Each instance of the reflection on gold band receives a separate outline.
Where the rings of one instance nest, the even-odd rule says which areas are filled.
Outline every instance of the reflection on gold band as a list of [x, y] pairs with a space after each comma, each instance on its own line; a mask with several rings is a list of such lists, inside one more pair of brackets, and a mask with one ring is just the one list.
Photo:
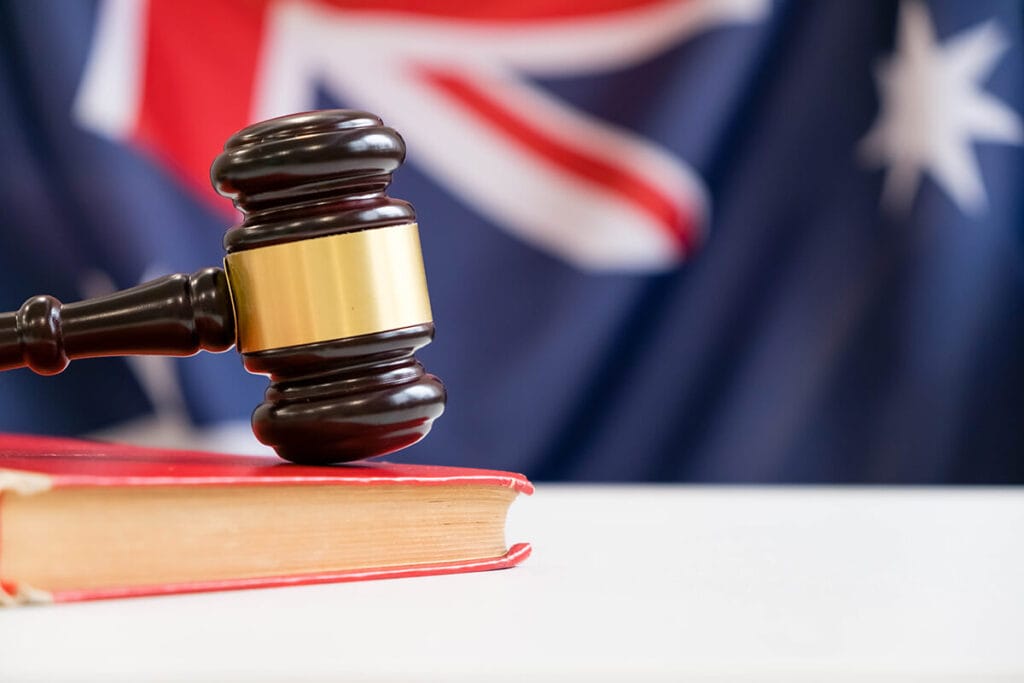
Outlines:
[[254, 352], [350, 337], [432, 322], [417, 225], [411, 223], [263, 247], [229, 254], [225, 262], [235, 308], [239, 352]]

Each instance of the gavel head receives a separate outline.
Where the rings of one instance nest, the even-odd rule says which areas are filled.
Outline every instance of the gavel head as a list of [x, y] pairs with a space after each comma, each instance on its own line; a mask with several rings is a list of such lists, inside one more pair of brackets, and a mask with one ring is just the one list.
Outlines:
[[250, 126], [230, 138], [212, 167], [211, 176], [218, 193], [233, 199], [244, 220], [225, 234], [226, 269], [235, 311], [238, 347], [247, 371], [271, 376], [271, 384], [252, 417], [255, 436], [292, 462], [319, 464], [361, 459], [399, 450], [421, 439], [444, 410], [445, 390], [438, 378], [426, 373], [412, 354], [431, 341], [434, 332], [414, 211], [409, 204], [385, 196], [392, 174], [405, 158], [402, 137], [371, 114], [343, 109], [285, 116]]

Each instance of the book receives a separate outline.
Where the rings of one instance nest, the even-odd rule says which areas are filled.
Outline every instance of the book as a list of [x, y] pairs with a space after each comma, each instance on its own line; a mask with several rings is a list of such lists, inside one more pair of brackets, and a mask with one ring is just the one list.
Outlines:
[[330, 467], [295, 466], [273, 458], [148, 448], [69, 439], [0, 434], [0, 604], [13, 605], [417, 576], [507, 568], [522, 562], [531, 552], [528, 544], [505, 545], [504, 529], [507, 510], [518, 494], [532, 494], [533, 487], [522, 475], [498, 471], [374, 462]]

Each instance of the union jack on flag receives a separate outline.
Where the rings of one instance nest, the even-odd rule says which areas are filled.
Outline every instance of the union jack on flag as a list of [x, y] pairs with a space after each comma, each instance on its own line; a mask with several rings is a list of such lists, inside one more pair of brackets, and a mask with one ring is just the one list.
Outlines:
[[[80, 4], [0, 0], [0, 135], [7, 157], [1, 173], [0, 310], [13, 310], [29, 295], [46, 291], [69, 301], [219, 262], [221, 232], [235, 220], [232, 207], [210, 189], [208, 168], [228, 136], [250, 122], [297, 111], [338, 106], [373, 111], [406, 137], [409, 157], [389, 192], [417, 207], [439, 338], [422, 356], [449, 387], [449, 412], [404, 459], [522, 470], [536, 479], [911, 482], [1024, 481], [1024, 254], [1024, 125], [1024, 14], [1013, 0], [847, 3], [752, 0], [437, 0], [114, 0]], [[247, 451], [255, 447], [245, 422], [266, 381], [244, 376], [236, 355], [78, 362], [59, 378], [38, 378], [21, 371], [0, 375], [0, 429], [79, 434]]]

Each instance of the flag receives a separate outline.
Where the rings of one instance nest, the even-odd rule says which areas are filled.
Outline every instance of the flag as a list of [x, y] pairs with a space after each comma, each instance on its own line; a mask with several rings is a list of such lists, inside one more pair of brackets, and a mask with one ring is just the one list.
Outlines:
[[[209, 186], [208, 166], [230, 133], [256, 120], [317, 107], [369, 109], [404, 134], [409, 156], [388, 193], [416, 206], [437, 332], [420, 358], [449, 388], [448, 410], [424, 441], [398, 456], [404, 460], [527, 471], [535, 479], [614, 481], [1024, 483], [1024, 52], [1024, 13], [1014, 1], [817, 3], [753, 0], [510, 0], [473, 4], [443, 0], [110, 0], [98, 3], [0, 2], [0, 310], [14, 310], [31, 294], [50, 293], [67, 302], [221, 262], [223, 232], [238, 216]], [[77, 361], [61, 376], [42, 379], [23, 369], [0, 374], [0, 429], [250, 450], [247, 416], [259, 401], [267, 380], [245, 375], [236, 353], [182, 359], [138, 358]]]

